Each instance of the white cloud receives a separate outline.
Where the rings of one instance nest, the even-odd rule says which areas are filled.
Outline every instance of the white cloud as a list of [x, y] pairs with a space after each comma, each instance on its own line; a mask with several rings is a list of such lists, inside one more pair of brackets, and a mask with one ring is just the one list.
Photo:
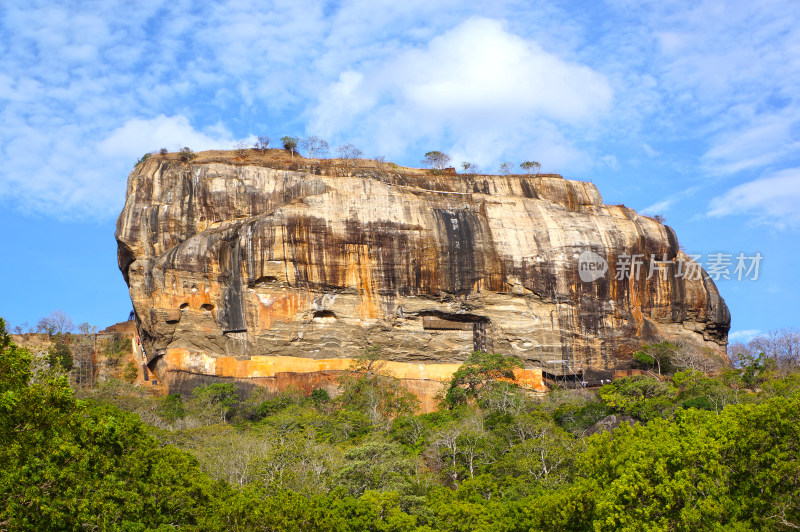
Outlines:
[[703, 157], [704, 165], [711, 174], [728, 174], [748, 169], [761, 168], [796, 152], [800, 149], [800, 140], [793, 139], [792, 127], [800, 117], [800, 109], [788, 108], [783, 112], [753, 117], [745, 121], [743, 127], [732, 129], [716, 136], [711, 147]]
[[108, 219], [118, 214], [124, 200], [125, 179], [137, 159], [144, 153], [165, 147], [173, 151], [185, 145], [195, 150], [232, 146], [232, 136], [226, 131], [199, 132], [192, 128], [187, 119], [181, 116], [168, 117], [162, 115], [152, 119], [131, 119], [101, 140], [93, 140], [93, 134], [83, 125], [64, 124], [47, 130], [15, 123], [16, 136], [3, 146], [7, 159], [0, 176], [0, 198], [10, 199], [21, 211], [44, 213], [57, 218]]
[[[583, 65], [562, 59], [543, 50], [539, 45], [508, 32], [500, 22], [484, 18], [471, 18], [423, 45], [406, 50], [396, 56], [362, 71], [350, 70], [344, 72], [320, 94], [319, 103], [312, 112], [310, 128], [327, 136], [337, 136], [357, 125], [366, 141], [390, 153], [400, 151], [409, 138], [447, 139], [454, 152], [464, 151], [469, 160], [482, 164], [499, 162], [504, 150], [527, 143], [548, 162], [572, 162], [582, 159], [558, 125], [589, 127], [611, 108], [613, 94], [609, 83], [603, 75]], [[551, 152], [569, 152], [566, 161], [557, 153]]]
[[758, 223], [768, 223], [782, 229], [791, 228], [800, 228], [800, 211], [797, 206], [800, 205], [800, 168], [792, 168], [783, 170], [769, 176], [758, 179], [736, 186], [720, 196], [714, 198], [710, 201], [708, 215], [714, 217], [719, 217], [733, 215], [752, 215]]
[[195, 151], [214, 149], [227, 149], [233, 147], [234, 141], [230, 133], [226, 129], [213, 128], [214, 138], [193, 128], [186, 117], [180, 115], [171, 117], [160, 115], [152, 119], [131, 119], [123, 125], [110, 133], [98, 146], [99, 152], [108, 157], [125, 157], [130, 158], [140, 156], [145, 153], [165, 147], [172, 151], [176, 151], [185, 145]]
[[653, 204], [647, 207], [643, 208], [640, 212], [643, 214], [651, 215], [662, 214], [668, 211], [674, 202], [676, 198], [671, 198]]
[[648, 144], [643, 142], [642, 147], [642, 148], [648, 156], [653, 157], [657, 157], [661, 155], [661, 152], [658, 151], [653, 148]]
[[737, 342], [747, 343], [755, 337], [759, 335], [763, 331], [756, 329], [747, 329], [749, 330], [744, 330], [732, 332], [728, 333], [728, 342]]
[[[792, 102], [800, 86], [800, 28], [792, 3], [766, 0], [768, 7], [735, 0], [720, 11], [719, 3], [710, 1], [679, 9], [658, 3], [633, 3], [600, 11], [590, 8], [578, 19], [570, 10], [509, 0], [471, 6], [455, 0], [429, 1], [348, 0], [340, 3], [279, 0], [263, 5], [244, 0], [199, 4], [186, 0], [109, 1], [96, 5], [74, 0], [31, 0], [4, 8], [0, 27], [0, 97], [0, 197], [24, 208], [52, 212], [79, 208], [82, 187], [94, 182], [122, 181], [133, 161], [147, 150], [187, 145], [195, 149], [232, 144], [234, 138], [250, 135], [318, 134], [335, 144], [353, 142], [370, 155], [382, 154], [413, 165], [427, 149], [441, 149], [493, 172], [501, 161], [539, 160], [545, 170], [580, 176], [588, 169], [626, 173], [637, 163], [631, 152], [652, 157], [653, 168], [695, 178], [699, 170], [725, 174], [786, 163], [798, 150], [797, 128], [800, 106]], [[86, 160], [99, 156], [105, 169], [74, 172]], [[684, 157], [674, 140], [690, 144], [694, 154]], [[607, 25], [593, 23], [602, 14]]]

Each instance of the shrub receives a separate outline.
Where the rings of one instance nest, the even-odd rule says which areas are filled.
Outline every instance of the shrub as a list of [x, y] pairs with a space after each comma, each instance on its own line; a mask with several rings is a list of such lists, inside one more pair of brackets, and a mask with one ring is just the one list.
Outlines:
[[249, 145], [243, 142], [237, 142], [234, 148], [237, 157], [246, 157], [248, 151]]
[[135, 166], [138, 166], [144, 162], [152, 156], [152, 153], [148, 152], [149, 153], [146, 153], [141, 157], [139, 159], [136, 163]]
[[125, 368], [124, 373], [123, 371], [123, 376], [126, 381], [131, 383], [135, 382], [138, 376], [138, 369], [136, 365], [133, 361], [129, 361]]
[[179, 159], [183, 162], [189, 162], [195, 159], [198, 156], [188, 147], [184, 147], [179, 151], [178, 155]]

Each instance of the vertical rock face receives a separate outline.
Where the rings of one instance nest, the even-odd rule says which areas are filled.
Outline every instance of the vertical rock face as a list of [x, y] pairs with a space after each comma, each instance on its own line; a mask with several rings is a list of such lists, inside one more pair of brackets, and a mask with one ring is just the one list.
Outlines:
[[[128, 284], [150, 366], [174, 391], [219, 377], [279, 388], [288, 385], [331, 386], [332, 377], [367, 346], [379, 345], [394, 371], [422, 394], [437, 388], [474, 349], [487, 349], [521, 358], [531, 387], [541, 387], [541, 370], [554, 375], [581, 371], [603, 375], [629, 363], [631, 353], [642, 344], [666, 338], [720, 351], [726, 344], [730, 315], [713, 282], [680, 249], [672, 229], [623, 206], [604, 205], [597, 189], [590, 183], [564, 180], [559, 176], [435, 176], [413, 169], [344, 166], [294, 157], [276, 151], [237, 158], [224, 152], [206, 152], [190, 164], [169, 156], [155, 156], [141, 164], [129, 175], [126, 202], [117, 224], [119, 266]], [[626, 268], [642, 260], [641, 270]]]

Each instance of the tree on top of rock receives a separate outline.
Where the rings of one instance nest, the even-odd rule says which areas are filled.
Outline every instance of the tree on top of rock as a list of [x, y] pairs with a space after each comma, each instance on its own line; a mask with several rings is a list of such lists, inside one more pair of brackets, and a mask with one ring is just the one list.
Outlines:
[[522, 163], [521, 162], [520, 167], [524, 170], [530, 175], [538, 175], [541, 167], [541, 163], [534, 161], [526, 161]]
[[449, 164], [451, 160], [450, 156], [440, 151], [430, 151], [425, 154], [425, 157], [422, 162], [436, 173], [442, 172]]
[[284, 136], [281, 140], [283, 147], [286, 151], [290, 151], [293, 157], [295, 151], [298, 145], [299, 141], [298, 137]]
[[311, 136], [301, 140], [301, 147], [307, 150], [309, 158], [315, 159], [328, 153], [329, 145], [327, 141], [316, 136]]
[[342, 159], [346, 165], [350, 166], [354, 166], [357, 159], [361, 158], [363, 152], [352, 144], [348, 144], [337, 147], [337, 153], [340, 159]]

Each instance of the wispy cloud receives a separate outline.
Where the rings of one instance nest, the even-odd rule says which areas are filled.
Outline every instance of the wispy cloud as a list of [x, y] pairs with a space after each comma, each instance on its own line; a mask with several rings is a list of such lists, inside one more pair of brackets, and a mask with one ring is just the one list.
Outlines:
[[747, 330], [735, 331], [729, 333], [728, 338], [729, 342], [740, 342], [747, 343], [755, 337], [759, 335], [763, 331], [756, 329], [749, 329]]
[[641, 210], [641, 213], [651, 215], [662, 214], [668, 211], [671, 205], [674, 203], [675, 199], [667, 199], [653, 204]]
[[766, 223], [781, 229], [800, 228], [800, 211], [798, 207], [800, 203], [800, 167], [783, 170], [771, 175], [741, 184], [714, 198], [710, 201], [708, 215], [714, 217], [718, 217], [734, 215], [752, 215], [757, 223]]

